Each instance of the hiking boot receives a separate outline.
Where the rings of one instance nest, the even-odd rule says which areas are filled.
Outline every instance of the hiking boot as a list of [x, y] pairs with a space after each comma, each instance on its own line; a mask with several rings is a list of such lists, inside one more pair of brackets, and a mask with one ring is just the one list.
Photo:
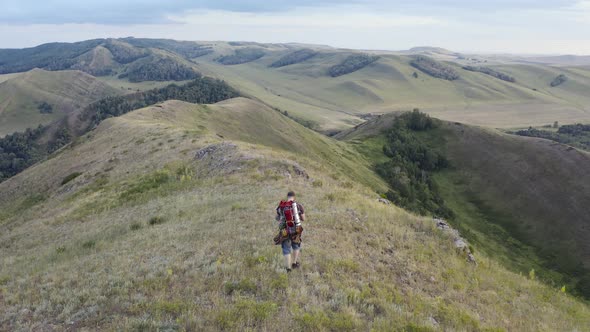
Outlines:
[[292, 264], [292, 269], [296, 269], [300, 267], [300, 263], [298, 262]]

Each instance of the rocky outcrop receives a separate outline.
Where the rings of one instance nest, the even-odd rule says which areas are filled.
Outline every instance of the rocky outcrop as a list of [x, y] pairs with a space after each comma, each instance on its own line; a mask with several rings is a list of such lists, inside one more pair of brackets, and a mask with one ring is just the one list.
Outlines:
[[473, 264], [477, 265], [475, 258], [469, 247], [468, 241], [461, 237], [459, 232], [455, 229], [450, 226], [445, 220], [439, 218], [435, 218], [432, 220], [436, 223], [436, 227], [445, 233], [449, 234], [454, 241], [454, 245], [458, 252], [466, 255], [468, 261]]

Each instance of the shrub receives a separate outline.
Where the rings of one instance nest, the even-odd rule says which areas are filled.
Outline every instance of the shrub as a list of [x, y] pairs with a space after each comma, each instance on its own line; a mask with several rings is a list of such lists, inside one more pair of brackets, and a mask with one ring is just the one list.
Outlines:
[[324, 329], [330, 324], [330, 320], [326, 313], [322, 311], [319, 311], [311, 313], [305, 313], [294, 318], [303, 331], [311, 331], [309, 332], [319, 331]]
[[154, 216], [149, 219], [148, 224], [154, 226], [152, 225], [156, 225], [163, 224], [165, 222], [165, 218], [161, 216]]
[[136, 222], [130, 225], [130, 230], [132, 230], [132, 231], [141, 229], [141, 224]]
[[335, 331], [352, 331], [358, 328], [358, 323], [351, 314], [340, 312], [331, 312], [327, 313], [323, 311], [316, 311], [309, 313], [305, 313], [295, 318], [302, 331], [320, 331], [324, 330]]
[[83, 248], [88, 249], [94, 248], [96, 244], [96, 241], [94, 240], [87, 240], [89, 241], [85, 241], [82, 245]]
[[147, 175], [139, 179], [139, 181], [131, 185], [127, 190], [120, 194], [120, 198], [123, 200], [131, 200], [142, 194], [155, 189], [167, 183], [173, 179], [173, 177], [170, 171], [166, 169], [163, 169]]
[[61, 185], [64, 185], [78, 177], [83, 174], [80, 172], [75, 172], [73, 173], [72, 173], [67, 176], [62, 180]]
[[42, 114], [49, 114], [53, 113], [53, 108], [51, 105], [46, 102], [42, 102], [38, 107], [39, 112]]
[[270, 287], [275, 290], [285, 290], [288, 288], [289, 282], [288, 278], [286, 274], [279, 274], [278, 277], [274, 278], [270, 283]]
[[323, 186], [323, 182], [320, 180], [315, 180], [312, 182], [312, 186], [318, 188]]
[[240, 292], [255, 294], [257, 289], [257, 287], [255, 283], [249, 279], [244, 279], [238, 282], [227, 282], [224, 286], [224, 290], [227, 295], [231, 295], [232, 294], [236, 291], [242, 291]]
[[183, 311], [186, 310], [187, 306], [185, 303], [178, 301], [158, 301], [152, 304], [152, 310], [156, 312], [161, 314], [178, 315]]
[[568, 77], [565, 75], [563, 74], [561, 74], [559, 75], [551, 81], [550, 85], [551, 87], [555, 87], [560, 85], [564, 83], [568, 80]]
[[277, 304], [268, 301], [258, 302], [248, 299], [238, 301], [233, 308], [224, 310], [219, 313], [216, 318], [216, 323], [220, 329], [231, 329], [239, 326], [242, 329], [249, 327], [256, 327], [260, 328], [260, 324], [276, 313], [278, 309]]

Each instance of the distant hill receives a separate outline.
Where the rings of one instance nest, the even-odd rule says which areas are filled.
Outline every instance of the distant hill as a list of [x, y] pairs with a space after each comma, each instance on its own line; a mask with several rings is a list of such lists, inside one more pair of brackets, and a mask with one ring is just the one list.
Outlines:
[[[587, 207], [590, 203], [590, 177], [586, 171], [590, 166], [590, 154], [570, 147], [547, 140], [515, 136], [503, 133], [496, 130], [442, 121], [440, 128], [416, 133], [418, 139], [448, 159], [451, 166], [432, 175], [446, 203], [456, 215], [450, 222], [461, 229], [476, 246], [477, 250], [484, 251], [502, 261], [508, 266], [525, 273], [534, 268], [544, 280], [564, 284], [590, 299], [590, 247], [586, 239], [590, 236], [590, 218]], [[384, 115], [338, 135], [339, 139], [354, 143], [376, 162], [384, 159], [382, 150], [386, 134], [396, 120], [396, 115]]]
[[[129, 78], [132, 82], [151, 81], [179, 81], [194, 78], [195, 64], [187, 60], [195, 58], [211, 53], [210, 47], [201, 45], [195, 42], [184, 42], [162, 39], [145, 39], [125, 38], [123, 39], [99, 39], [76, 43], [52, 43], [24, 49], [0, 49], [0, 74], [20, 72], [36, 68], [51, 70], [77, 69], [96, 76], [122, 75], [122, 78]], [[162, 54], [161, 50], [173, 52], [173, 56]]]
[[454, 52], [444, 48], [438, 47], [420, 46], [422, 47], [414, 47], [408, 50], [403, 52], [407, 53], [416, 54], [444, 55], [453, 56], [457, 56], [460, 54], [456, 52]]
[[[80, 330], [199, 330], [340, 331], [396, 330], [415, 331], [445, 330], [466, 331], [489, 330], [584, 330], [590, 323], [590, 310], [586, 304], [559, 289], [562, 285], [546, 286], [530, 276], [507, 271], [485, 252], [477, 253], [478, 266], [468, 262], [447, 232], [440, 231], [430, 218], [421, 218], [378, 200], [377, 192], [385, 189], [382, 181], [370, 170], [368, 161], [350, 145], [309, 130], [274, 109], [254, 100], [238, 98], [207, 106], [171, 100], [105, 120], [97, 128], [47, 160], [0, 184], [0, 290], [0, 330], [20, 330], [33, 326]], [[284, 270], [280, 248], [271, 241], [277, 230], [273, 217], [276, 204], [291, 189], [306, 209], [301, 267], [287, 275]]]
[[527, 57], [523, 58], [523, 61], [528, 62], [533, 62], [537, 63], [557, 65], [564, 66], [590, 66], [590, 56], [565, 55], [559, 56], [553, 56], [531, 57]]
[[[0, 137], [16, 131], [22, 131], [27, 128], [35, 128], [41, 124], [46, 124], [65, 117], [69, 114], [97, 100], [113, 95], [120, 94], [117, 90], [89, 75], [80, 71], [47, 71], [39, 69], [34, 69], [28, 72], [13, 77], [0, 83]], [[42, 111], [40, 107], [44, 102], [50, 106], [50, 110]]]
[[[174, 81], [183, 82], [197, 73], [225, 80], [248, 96], [261, 100], [296, 117], [315, 124], [318, 130], [329, 133], [351, 127], [362, 122], [365, 114], [380, 114], [418, 107], [442, 119], [503, 128], [540, 126], [557, 121], [564, 124], [590, 121], [590, 96], [586, 93], [590, 87], [590, 69], [584, 67], [524, 62], [523, 57], [486, 55], [468, 56], [437, 47], [418, 47], [404, 52], [345, 50], [318, 45], [257, 43], [236, 41], [195, 42], [164, 39], [122, 38], [118, 39], [99, 39], [76, 43], [55, 43], [19, 50], [0, 50], [0, 72], [20, 71], [37, 67], [53, 70], [68, 68], [77, 69], [96, 75], [106, 83], [123, 91], [144, 90], [164, 85]], [[441, 75], [422, 66], [426, 71], [411, 66], [416, 57], [428, 57], [451, 75]], [[359, 59], [364, 52], [380, 60], [362, 67], [367, 61], [349, 61], [346, 70], [335, 72], [349, 73], [331, 79], [330, 68], [341, 68], [347, 59]], [[568, 76], [568, 81], [551, 88], [550, 83], [560, 75]], [[492, 75], [484, 75], [463, 68], [482, 70]], [[514, 83], [499, 80], [495, 77], [501, 77]], [[451, 82], [439, 77], [453, 78]]]

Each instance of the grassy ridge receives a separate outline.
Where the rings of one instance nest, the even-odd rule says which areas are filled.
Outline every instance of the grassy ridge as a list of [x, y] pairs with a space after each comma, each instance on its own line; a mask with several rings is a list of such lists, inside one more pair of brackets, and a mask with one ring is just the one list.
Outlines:
[[[164, 329], [187, 330], [341, 330], [535, 330], [582, 329], [590, 323], [588, 307], [555, 289], [507, 271], [482, 254], [476, 268], [455, 252], [452, 240], [436, 230], [431, 221], [412, 216], [395, 207], [378, 203], [374, 192], [355, 180], [371, 174], [356, 152], [338, 154], [343, 145], [308, 130], [275, 111], [241, 98], [216, 105], [200, 106], [177, 102], [168, 102], [106, 121], [76, 146], [0, 185], [0, 236], [3, 254], [0, 258], [0, 304], [5, 309], [0, 315], [0, 329], [43, 329], [48, 326], [118, 330]], [[304, 237], [303, 269], [288, 276], [282, 271], [279, 249], [270, 242], [276, 228], [272, 216], [275, 203], [289, 188], [298, 192], [309, 216]], [[216, 126], [218, 113], [235, 114], [234, 127]], [[326, 162], [325, 155], [335, 159], [335, 164], [356, 163], [357, 175]], [[277, 124], [281, 130], [261, 132]], [[285, 136], [284, 144], [269, 139]], [[20, 210], [6, 209], [7, 205], [20, 206]]]

